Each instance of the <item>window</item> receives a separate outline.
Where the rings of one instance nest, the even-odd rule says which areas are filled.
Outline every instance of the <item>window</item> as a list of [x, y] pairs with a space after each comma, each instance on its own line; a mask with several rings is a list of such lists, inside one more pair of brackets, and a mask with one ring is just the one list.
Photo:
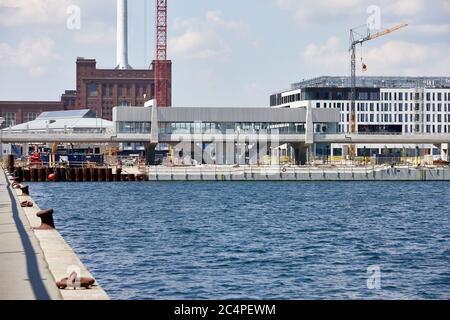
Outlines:
[[1, 114], [4, 119], [4, 122], [2, 126], [2, 128], [6, 128], [17, 125], [16, 124], [16, 113], [10, 112], [5, 112]]
[[130, 97], [131, 95], [131, 84], [129, 83], [126, 84], [127, 92], [127, 97]]
[[98, 84], [96, 83], [89, 83], [87, 86], [87, 93], [88, 97], [97, 97], [98, 95]]
[[38, 113], [30, 112], [26, 112], [28, 113], [25, 113], [24, 117], [24, 121], [25, 123], [33, 121], [38, 117]]
[[357, 99], [362, 100], [367, 100], [369, 99], [369, 95], [368, 92], [359, 92], [358, 96], [360, 97]]
[[102, 83], [102, 95], [104, 98], [107, 94], [107, 87], [106, 83]]

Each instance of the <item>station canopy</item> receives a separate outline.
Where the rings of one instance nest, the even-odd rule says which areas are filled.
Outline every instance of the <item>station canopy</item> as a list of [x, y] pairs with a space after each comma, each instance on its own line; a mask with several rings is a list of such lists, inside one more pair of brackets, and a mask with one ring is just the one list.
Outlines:
[[94, 133], [103, 132], [108, 128], [113, 126], [113, 122], [97, 118], [94, 112], [88, 109], [84, 110], [57, 111], [51, 112], [45, 112], [38, 116], [35, 120], [4, 129], [4, 131], [13, 132], [45, 132], [52, 131], [50, 132], [64, 131], [76, 133]]

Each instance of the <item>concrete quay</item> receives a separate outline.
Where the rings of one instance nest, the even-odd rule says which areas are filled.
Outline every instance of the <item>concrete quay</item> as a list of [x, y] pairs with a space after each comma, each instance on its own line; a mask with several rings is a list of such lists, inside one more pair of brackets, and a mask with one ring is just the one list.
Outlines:
[[[0, 169], [0, 300], [109, 300], [108, 294], [96, 283], [89, 289], [66, 289], [62, 290], [57, 288], [56, 282], [67, 277], [74, 271], [81, 277], [93, 277], [75, 253], [62, 237], [57, 230], [34, 230], [41, 225], [41, 219], [36, 216], [40, 209], [30, 196], [24, 195], [20, 189], [13, 189], [11, 185], [12, 179]], [[33, 201], [33, 207], [22, 208], [20, 204], [24, 201]]]
[[209, 166], [187, 167], [150, 167], [148, 171], [149, 180], [152, 181], [450, 181], [450, 167], [433, 167], [399, 166], [393, 167], [385, 165], [385, 166], [350, 167], [314, 166], [242, 166], [238, 167], [228, 166]]

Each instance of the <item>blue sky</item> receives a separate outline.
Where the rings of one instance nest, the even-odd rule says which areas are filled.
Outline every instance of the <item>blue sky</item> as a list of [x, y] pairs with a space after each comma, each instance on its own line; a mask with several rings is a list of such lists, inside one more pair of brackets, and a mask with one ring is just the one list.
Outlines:
[[[267, 106], [270, 93], [287, 88], [293, 82], [322, 75], [347, 75], [349, 71], [348, 41], [350, 28], [365, 24], [369, 16], [366, 9], [372, 4], [381, 9], [381, 27], [388, 27], [401, 21], [411, 24], [408, 28], [368, 44], [361, 51], [369, 70], [365, 75], [403, 75], [450, 76], [450, 0], [225, 0], [169, 0], [169, 58], [173, 60], [173, 101], [175, 106]], [[115, 0], [0, 0], [0, 100], [57, 100], [64, 89], [75, 89], [75, 61], [77, 56], [96, 58], [100, 67], [111, 68], [115, 66], [115, 32], [116, 15]], [[154, 55], [153, 42], [154, 1], [129, 0], [130, 64], [135, 68], [146, 68]], [[65, 26], [68, 18], [67, 9], [71, 5], [77, 5], [81, 10], [81, 29], [71, 31]]]

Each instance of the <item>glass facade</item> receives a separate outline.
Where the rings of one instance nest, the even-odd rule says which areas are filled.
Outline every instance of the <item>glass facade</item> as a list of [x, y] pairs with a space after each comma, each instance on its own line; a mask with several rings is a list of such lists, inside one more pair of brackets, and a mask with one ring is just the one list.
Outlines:
[[178, 131], [183, 131], [187, 133], [194, 134], [220, 133], [224, 134], [230, 131], [239, 132], [243, 134], [270, 134], [276, 132], [280, 134], [305, 134], [305, 123], [226, 123], [160, 123], [160, 134], [172, 134]]
[[118, 122], [117, 125], [117, 132], [121, 134], [150, 134], [151, 132], [151, 123], [149, 122]]
[[[159, 124], [159, 134], [166, 134], [182, 133], [191, 134], [218, 134], [216, 133], [225, 134], [231, 132], [243, 134], [305, 134], [305, 123], [240, 123], [203, 123], [199, 122], [179, 123], [170, 123], [164, 122]], [[118, 122], [116, 125], [118, 134], [151, 134], [151, 122]], [[329, 123], [314, 123], [314, 133], [337, 133], [337, 125]]]

